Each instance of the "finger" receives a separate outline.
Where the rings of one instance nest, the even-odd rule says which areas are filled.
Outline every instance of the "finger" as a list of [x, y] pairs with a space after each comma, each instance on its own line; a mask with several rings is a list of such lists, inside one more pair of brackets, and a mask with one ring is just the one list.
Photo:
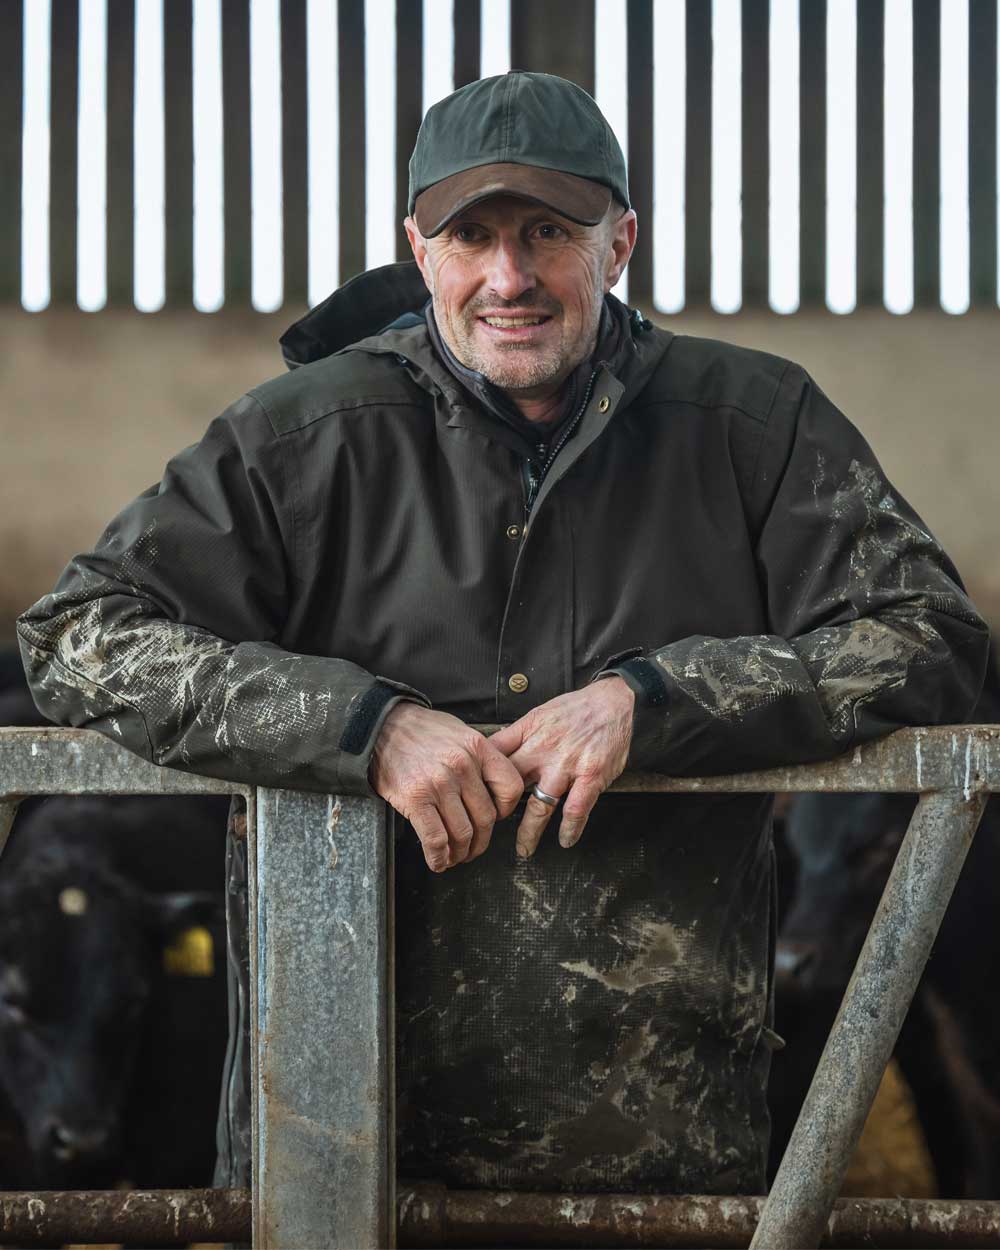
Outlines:
[[427, 805], [414, 810], [409, 818], [420, 841], [428, 868], [434, 872], [443, 872], [449, 865], [449, 839], [447, 831], [435, 807]]
[[489, 844], [497, 815], [497, 808], [486, 785], [478, 775], [473, 775], [463, 784], [461, 798], [463, 805], [473, 824], [473, 836], [469, 846], [466, 861], [470, 861], [484, 852]]
[[520, 747], [523, 741], [525, 730], [524, 717], [517, 721], [500, 729], [488, 739], [489, 744], [504, 756], [508, 756]]
[[508, 816], [514, 809], [522, 796], [524, 788], [524, 780], [517, 768], [504, 754], [492, 747], [492, 740], [484, 740], [481, 752], [482, 776], [491, 793], [497, 812], [501, 818]]
[[[529, 794], [524, 814], [517, 832], [516, 843], [517, 854], [523, 858], [529, 857], [534, 853], [547, 826], [557, 808]], [[554, 796], [561, 796], [566, 785], [550, 780], [548, 784], [539, 783], [541, 789]]]
[[578, 778], [574, 783], [564, 803], [559, 833], [560, 845], [567, 848], [576, 844], [580, 839], [594, 805], [605, 788], [598, 780]]
[[448, 834], [450, 850], [449, 866], [453, 866], [467, 859], [474, 832], [473, 823], [459, 793], [454, 791], [447, 791], [439, 797], [438, 808]]

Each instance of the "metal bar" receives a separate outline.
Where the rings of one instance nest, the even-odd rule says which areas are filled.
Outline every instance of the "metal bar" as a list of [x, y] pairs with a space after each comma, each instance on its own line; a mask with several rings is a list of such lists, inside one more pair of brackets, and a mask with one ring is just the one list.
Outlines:
[[454, 82], [456, 89], [477, 80], [480, 75], [481, 0], [459, 0], [454, 9], [454, 51], [453, 62]]
[[[679, 793], [870, 792], [925, 793], [953, 789], [968, 795], [981, 790], [1000, 790], [1000, 725], [981, 725], [902, 730], [827, 761], [714, 777], [674, 777], [651, 773], [626, 773], [610, 788], [615, 792]], [[0, 728], [0, 800], [55, 793], [182, 794], [251, 794], [254, 787], [158, 767], [125, 750], [95, 731], [48, 728]], [[477, 727], [488, 734], [498, 727], [486, 725]]]
[[47, 794], [248, 794], [253, 788], [235, 782], [215, 779], [157, 766], [115, 744], [96, 731], [49, 728], [0, 728], [0, 801]]
[[16, 816], [19, 805], [17, 801], [0, 801], [0, 856], [2, 856]]
[[800, 8], [800, 181], [800, 297], [802, 305], [817, 308], [824, 308], [826, 284], [826, 40], [827, 8], [826, 0], [813, 0]]
[[685, 212], [685, 301], [687, 306], [702, 307], [709, 305], [711, 278], [711, 145], [712, 123], [712, 6], [701, 0], [686, 0], [686, 29]]
[[769, 288], [769, 134], [769, 0], [742, 0], [742, 198], [743, 220], [743, 296], [745, 305], [767, 308]]
[[995, 0], [970, 0], [969, 125], [970, 243], [971, 299], [973, 304], [992, 309], [996, 307], [998, 295], [997, 284], [997, 8]]
[[391, 858], [385, 805], [378, 800], [261, 789], [250, 859], [256, 953], [252, 973], [252, 1036], [255, 1049], [254, 1245], [262, 1250], [280, 1247], [389, 1247], [395, 1244], [392, 1042], [391, 908]]
[[866, 0], [857, 11], [858, 54], [857, 103], [858, 276], [858, 301], [864, 304], [881, 306], [883, 294], [883, 271], [884, 229], [883, 216], [884, 182], [883, 165], [884, 143], [883, 65], [884, 61], [884, 0]]
[[986, 794], [949, 791], [921, 797], [904, 839], [791, 1138], [751, 1245], [769, 1250], [808, 1250], [818, 1244], [937, 933], [986, 802]]
[[593, 95], [595, 86], [595, 0], [547, 0], [543, 5], [534, 0], [510, 0], [512, 65], [517, 69], [546, 72], [571, 80]]
[[913, 201], [914, 299], [917, 305], [938, 307], [940, 294], [940, 33], [940, 0], [920, 0], [913, 8]]
[[284, 301], [303, 305], [307, 300], [308, 277], [308, 118], [306, 72], [306, 5], [300, 0], [282, 0], [280, 13], [281, 31], [282, 162], [283, 166]]
[[24, 19], [22, 3], [0, 4], [0, 114], [6, 121], [0, 132], [0, 219], [5, 224], [0, 236], [0, 301], [14, 303], [19, 300], [21, 285], [21, 199], [23, 100], [23, 55]]
[[71, 1244], [94, 1242], [125, 1242], [138, 1245], [185, 1245], [192, 1241], [235, 1242], [246, 1240], [250, 1223], [250, 1193], [244, 1189], [189, 1189], [148, 1191], [91, 1191], [0, 1193], [0, 1240], [4, 1245]]
[[192, 0], [173, 0], [164, 9], [164, 127], [166, 179], [165, 184], [165, 245], [166, 295], [170, 303], [190, 309], [193, 289], [193, 123]]
[[408, 213], [408, 181], [409, 155], [413, 148], [422, 118], [423, 0], [411, 0], [397, 9], [396, 22], [396, 199], [395, 211], [396, 231], [396, 260], [401, 261], [413, 258], [402, 222]]
[[339, 171], [339, 244], [340, 266], [339, 280], [341, 284], [365, 269], [366, 239], [366, 208], [365, 201], [366, 167], [365, 62], [365, 27], [364, 0], [338, 0], [337, 15], [338, 29]]
[[639, 220], [637, 242], [629, 264], [629, 302], [634, 306], [651, 306], [653, 295], [653, 241], [652, 237], [653, 205], [653, 0], [629, 0], [627, 14], [628, 136], [629, 184], [630, 200]]
[[[747, 1247], [765, 1200], [757, 1197], [671, 1196], [620, 1194], [576, 1195], [490, 1191], [450, 1191], [432, 1184], [401, 1188], [397, 1205], [400, 1245], [408, 1247], [600, 1245], [610, 1247]], [[172, 1191], [135, 1191], [19, 1192], [0, 1195], [0, 1238], [26, 1246], [47, 1242], [109, 1240], [166, 1245], [208, 1240], [242, 1242], [250, 1239], [252, 1198], [246, 1188]], [[886, 1248], [992, 1248], [1000, 1239], [1000, 1202], [887, 1199], [838, 1200], [827, 1226], [823, 1245], [839, 1248], [873, 1244]]]
[[249, 0], [222, 0], [223, 124], [225, 267], [225, 303], [230, 308], [248, 304], [251, 290], [252, 269], [251, 213], [250, 92], [250, 23]]
[[109, 303], [130, 307], [133, 301], [134, 243], [134, 172], [133, 168], [134, 110], [135, 0], [109, 0], [107, 12], [107, 160], [108, 164], [107, 209], [107, 263]]
[[50, 203], [49, 226], [50, 248], [50, 285], [52, 302], [75, 304], [77, 281], [77, 120], [79, 61], [79, 0], [68, 0], [51, 8], [50, 143]]
[[[452, 1191], [430, 1185], [401, 1188], [398, 1205], [400, 1245], [406, 1247], [561, 1246], [722, 1248], [748, 1246], [765, 1200], [759, 1197], [674, 1196], [615, 1194], [514, 1193], [501, 1191]], [[838, 1247], [995, 1247], [1000, 1239], [1000, 1202], [958, 1202], [891, 1199], [863, 1200], [838, 1200], [826, 1227], [824, 1245]]]

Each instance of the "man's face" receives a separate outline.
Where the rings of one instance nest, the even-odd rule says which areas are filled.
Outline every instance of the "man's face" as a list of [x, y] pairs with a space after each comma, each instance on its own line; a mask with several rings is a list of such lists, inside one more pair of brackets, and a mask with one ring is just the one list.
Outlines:
[[435, 319], [444, 340], [461, 363], [481, 373], [500, 388], [529, 398], [552, 392], [593, 352], [604, 294], [618, 281], [635, 239], [635, 214], [612, 204], [608, 219], [594, 227], [580, 226], [541, 206], [512, 196], [497, 196], [479, 203], [451, 221], [439, 237], [423, 239], [411, 217], [405, 223], [413, 252], [432, 296]]

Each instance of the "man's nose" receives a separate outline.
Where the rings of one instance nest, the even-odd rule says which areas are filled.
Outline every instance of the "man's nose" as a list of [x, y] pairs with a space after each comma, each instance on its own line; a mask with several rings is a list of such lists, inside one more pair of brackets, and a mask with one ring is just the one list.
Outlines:
[[517, 243], [499, 242], [493, 251], [489, 274], [489, 286], [503, 300], [516, 300], [535, 285], [534, 271], [528, 251]]

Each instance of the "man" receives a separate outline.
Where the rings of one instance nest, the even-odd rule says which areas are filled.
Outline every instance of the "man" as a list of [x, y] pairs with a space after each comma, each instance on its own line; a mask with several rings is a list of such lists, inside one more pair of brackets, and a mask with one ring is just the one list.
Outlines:
[[[778, 358], [661, 331], [607, 295], [627, 263], [636, 232], [620, 148], [591, 98], [570, 83], [543, 74], [512, 73], [463, 88], [428, 112], [413, 153], [407, 230], [416, 262], [359, 275], [284, 336], [291, 371], [238, 401], [139, 498], [19, 625], [38, 705], [56, 718], [96, 728], [158, 763], [264, 784], [383, 795], [412, 825], [397, 838], [398, 1109], [401, 1172], [462, 1185], [760, 1193], [766, 1152], [773, 899], [768, 796], [598, 796], [626, 766], [677, 773], [725, 772], [822, 758], [903, 725], [963, 720], [981, 686], [988, 634], [935, 541], [888, 483], [863, 439], [800, 368]], [[488, 740], [469, 726], [490, 721], [508, 725]], [[235, 1147], [227, 1177], [241, 1176]]]

